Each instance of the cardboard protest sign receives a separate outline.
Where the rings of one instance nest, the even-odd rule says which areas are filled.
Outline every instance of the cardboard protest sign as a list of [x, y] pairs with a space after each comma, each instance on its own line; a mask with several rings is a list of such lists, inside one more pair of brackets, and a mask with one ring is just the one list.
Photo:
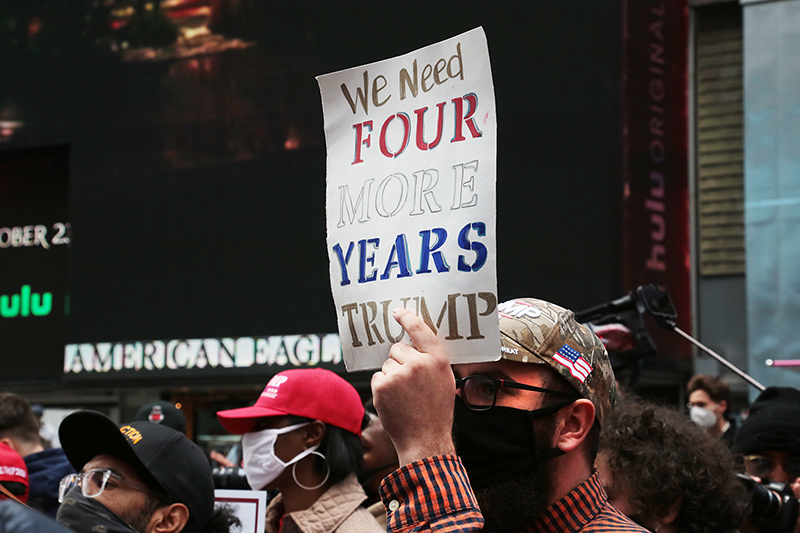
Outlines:
[[453, 363], [498, 360], [500, 347], [497, 312], [495, 220], [496, 142], [496, 110], [487, 44], [483, 30], [479, 28], [406, 55], [318, 77], [323, 104], [327, 150], [327, 231], [331, 282], [346, 367], [349, 371], [380, 368], [393, 343], [409, 340], [391, 315], [392, 309], [402, 306], [416, 313], [437, 333]]
[[266, 491], [256, 491], [215, 489], [215, 508], [225, 505], [232, 509], [234, 515], [241, 521], [240, 533], [263, 533], [265, 529], [266, 517], [267, 495]]

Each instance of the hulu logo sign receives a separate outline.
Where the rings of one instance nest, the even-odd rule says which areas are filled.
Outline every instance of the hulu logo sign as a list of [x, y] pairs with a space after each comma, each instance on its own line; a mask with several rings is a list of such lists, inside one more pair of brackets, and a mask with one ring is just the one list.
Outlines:
[[19, 316], [26, 317], [31, 315], [36, 316], [46, 316], [52, 311], [52, 293], [46, 292], [44, 294], [32, 293], [30, 285], [23, 285], [19, 294], [7, 295], [0, 295], [0, 317], [7, 318], [11, 318]]

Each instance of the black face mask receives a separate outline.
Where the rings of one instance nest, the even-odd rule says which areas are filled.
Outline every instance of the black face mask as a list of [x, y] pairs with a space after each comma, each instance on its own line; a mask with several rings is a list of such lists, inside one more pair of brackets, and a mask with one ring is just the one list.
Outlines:
[[574, 400], [566, 400], [546, 407], [531, 411], [496, 406], [486, 411], [473, 411], [467, 408], [460, 396], [456, 396], [454, 413], [454, 436], [457, 452], [467, 471], [472, 487], [478, 489], [513, 475], [543, 460], [563, 455], [562, 451], [555, 448], [539, 450], [536, 445], [533, 425], [533, 421], [553, 414]]
[[83, 495], [80, 487], [75, 486], [65, 495], [64, 502], [60, 505], [56, 517], [58, 523], [78, 533], [90, 533], [100, 531], [110, 533], [141, 533], [119, 518], [104, 505], [92, 498], [88, 498]]

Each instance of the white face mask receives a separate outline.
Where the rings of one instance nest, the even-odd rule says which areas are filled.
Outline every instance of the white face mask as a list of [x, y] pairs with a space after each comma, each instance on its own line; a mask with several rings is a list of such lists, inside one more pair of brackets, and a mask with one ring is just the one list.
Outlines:
[[693, 406], [690, 410], [690, 419], [698, 425], [706, 429], [713, 427], [717, 422], [717, 416], [713, 411], [697, 406]]
[[299, 461], [316, 450], [318, 445], [306, 449], [288, 462], [284, 462], [276, 456], [274, 447], [279, 435], [293, 431], [311, 423], [307, 422], [280, 428], [246, 433], [242, 439], [244, 467], [248, 483], [253, 490], [260, 490], [280, 476], [287, 467]]

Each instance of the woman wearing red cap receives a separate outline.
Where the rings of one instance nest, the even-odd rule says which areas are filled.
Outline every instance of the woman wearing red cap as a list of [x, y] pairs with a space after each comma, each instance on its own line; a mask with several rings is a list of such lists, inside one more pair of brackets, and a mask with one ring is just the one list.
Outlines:
[[224, 427], [235, 434], [243, 434], [244, 467], [250, 487], [256, 490], [279, 490], [280, 494], [270, 502], [267, 508], [266, 532], [271, 533], [321, 533], [326, 532], [355, 533], [384, 531], [362, 504], [367, 498], [357, 479], [363, 455], [361, 431], [368, 421], [358, 393], [350, 384], [334, 373], [321, 368], [281, 371], [270, 380], [257, 402], [251, 407], [218, 412], [217, 416]]

